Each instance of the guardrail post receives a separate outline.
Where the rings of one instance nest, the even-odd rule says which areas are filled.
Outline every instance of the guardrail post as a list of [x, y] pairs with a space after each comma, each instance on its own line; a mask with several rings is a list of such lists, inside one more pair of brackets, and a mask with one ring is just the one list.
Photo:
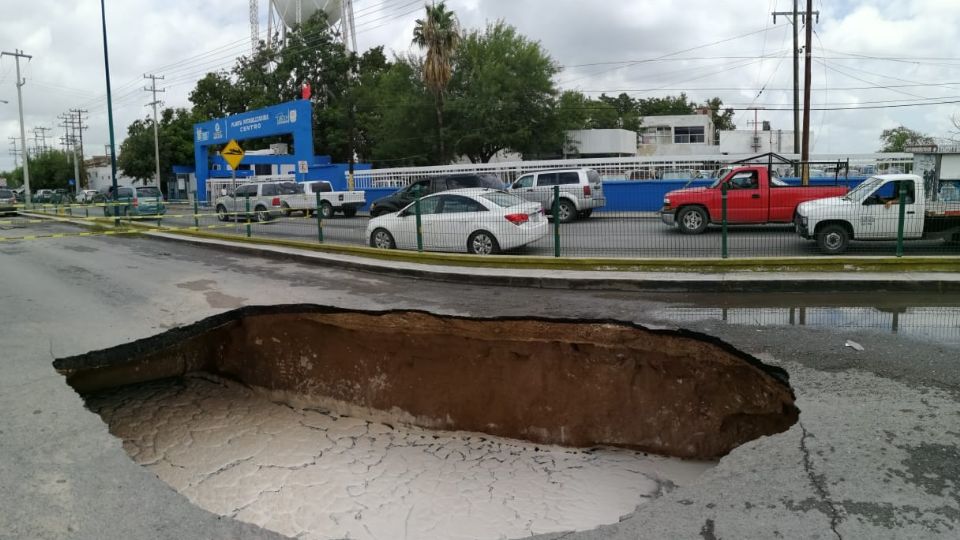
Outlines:
[[421, 209], [421, 203], [420, 190], [416, 189], [416, 198], [414, 204], [415, 210], [416, 230], [417, 246], [418, 252], [423, 252], [423, 237], [422, 232]]
[[721, 186], [721, 198], [722, 204], [721, 211], [722, 233], [721, 255], [723, 259], [728, 259], [728, 232], [727, 228], [728, 224], [727, 214], [728, 208], [728, 184], [724, 182]]
[[250, 196], [245, 197], [246, 215], [246, 235], [248, 238], [252, 236], [251, 227], [250, 201]]
[[554, 257], [559, 258], [561, 253], [560, 244], [560, 230], [559, 207], [560, 189], [558, 184], [553, 187], [553, 202], [551, 211], [553, 219], [554, 239]]
[[196, 190], [193, 193], [193, 208], [195, 227], [196, 230], [199, 230], [199, 208], [198, 201], [196, 195]]
[[323, 225], [322, 214], [321, 210], [322, 200], [322, 193], [317, 191], [316, 196], [316, 209], [315, 213], [317, 221], [318, 233], [318, 239], [319, 243], [324, 243]]
[[905, 225], [905, 198], [907, 194], [907, 181], [899, 181], [898, 206], [898, 227], [896, 251], [896, 255], [898, 258], [903, 256], [904, 227]]

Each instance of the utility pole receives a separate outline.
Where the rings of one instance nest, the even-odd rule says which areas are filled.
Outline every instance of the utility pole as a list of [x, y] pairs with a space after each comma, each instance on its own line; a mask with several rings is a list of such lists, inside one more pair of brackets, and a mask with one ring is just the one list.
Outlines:
[[51, 131], [51, 128], [43, 127], [34, 127], [35, 138], [39, 138], [39, 145], [38, 149], [39, 153], [46, 153], [49, 149], [47, 146], [46, 141], [47, 137], [46, 132]]
[[157, 100], [157, 92], [165, 92], [165, 89], [157, 89], [156, 82], [158, 79], [163, 80], [163, 76], [156, 76], [152, 74], [148, 75], [144, 73], [144, 79], [151, 79], [151, 86], [143, 88], [145, 91], [152, 92], [153, 101], [147, 104], [153, 106], [155, 145], [155, 155], [156, 167], [155, 180], [157, 189], [162, 191], [161, 187], [160, 174], [159, 147], [158, 124], [159, 122], [157, 110], [157, 105], [162, 102]]
[[14, 159], [14, 168], [19, 168], [19, 151], [17, 147], [17, 138], [12, 136], [8, 138], [13, 148], [10, 152]]
[[[794, 145], [793, 154], [801, 154], [801, 128], [800, 105], [800, 92], [799, 88], [800, 76], [800, 68], [799, 55], [800, 51], [799, 40], [799, 29], [798, 22], [801, 16], [807, 17], [809, 10], [806, 12], [798, 12], [798, 6], [799, 0], [793, 0], [793, 10], [773, 12], [773, 18], [775, 25], [777, 16], [784, 16], [788, 17], [792, 25], [793, 32], [793, 101], [794, 123]], [[819, 23], [819, 11], [813, 12]]]
[[29, 61], [33, 57], [24, 54], [22, 50], [17, 49], [14, 53], [6, 52], [0, 53], [0, 57], [5, 56], [14, 56], [16, 63], [16, 83], [18, 94], [19, 115], [21, 138], [21, 147], [23, 151], [23, 176], [25, 200], [28, 205], [31, 201], [31, 192], [29, 180], [29, 161], [26, 149], [26, 136], [23, 115], [22, 87], [26, 82], [26, 78], [22, 79], [20, 73], [20, 58], [25, 58]]
[[[111, 163], [111, 175], [114, 201], [118, 200], [118, 188], [116, 175], [117, 169], [115, 150], [115, 142], [112, 101], [112, 92], [110, 79], [108, 47], [106, 26], [105, 9], [105, 0], [101, 0], [101, 11], [105, 76], [107, 95], [108, 126], [109, 132]], [[115, 216], [115, 226], [119, 226], [120, 222], [119, 218]]]
[[80, 167], [80, 161], [83, 157], [78, 154], [78, 143], [77, 132], [82, 133], [82, 117], [75, 118], [72, 111], [58, 116], [64, 122], [61, 124], [65, 129], [66, 134], [65, 141], [72, 151], [74, 168], [74, 183], [75, 194], [79, 195], [81, 186]]
[[801, 151], [802, 171], [802, 185], [809, 185], [809, 153], [810, 133], [809, 134], [810, 118], [811, 79], [812, 71], [812, 31], [813, 21], [812, 4], [813, 0], [807, 0], [806, 23], [805, 67], [804, 86], [804, 106], [803, 129], [803, 138]]

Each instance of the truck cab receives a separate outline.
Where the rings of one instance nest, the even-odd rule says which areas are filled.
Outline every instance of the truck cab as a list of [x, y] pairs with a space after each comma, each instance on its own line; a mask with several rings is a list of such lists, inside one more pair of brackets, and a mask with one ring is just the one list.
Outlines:
[[733, 169], [707, 187], [690, 188], [671, 191], [665, 195], [661, 218], [665, 224], [678, 227], [684, 234], [698, 234], [703, 232], [710, 223], [721, 223], [723, 214], [723, 187], [727, 189], [727, 202], [726, 219], [728, 224], [791, 223], [800, 203], [810, 200], [844, 194], [847, 190], [842, 186], [791, 186], [782, 180], [770, 174], [765, 166], [747, 166]]
[[826, 254], [841, 254], [847, 250], [852, 240], [897, 240], [900, 228], [900, 206], [903, 206], [903, 240], [942, 238], [950, 243], [960, 240], [960, 202], [941, 201], [937, 202], [928, 201], [923, 180], [918, 175], [904, 174], [872, 176], [842, 197], [835, 197], [803, 203], [799, 208], [795, 223], [797, 234], [806, 239], [815, 239], [820, 250]]

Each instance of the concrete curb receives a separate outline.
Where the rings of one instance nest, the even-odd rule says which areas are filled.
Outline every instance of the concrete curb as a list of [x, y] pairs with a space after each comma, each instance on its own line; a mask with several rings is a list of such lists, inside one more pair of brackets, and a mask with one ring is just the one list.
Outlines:
[[461, 267], [380, 260], [341, 254], [332, 254], [279, 246], [272, 246], [175, 234], [150, 232], [143, 235], [153, 238], [215, 248], [239, 254], [251, 254], [273, 259], [322, 264], [339, 268], [437, 281], [483, 286], [499, 286], [567, 290], [615, 291], [624, 292], [648, 291], [671, 292], [791, 292], [817, 290], [821, 292], [872, 292], [889, 291], [960, 292], [960, 273], [941, 273], [931, 272], [904, 274], [900, 273], [774, 273], [740, 272], [710, 273], [587, 271]]

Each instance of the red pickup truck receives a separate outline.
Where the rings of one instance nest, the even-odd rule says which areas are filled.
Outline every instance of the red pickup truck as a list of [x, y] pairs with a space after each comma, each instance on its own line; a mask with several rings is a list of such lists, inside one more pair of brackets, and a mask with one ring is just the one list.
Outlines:
[[722, 219], [721, 185], [728, 184], [727, 199], [727, 223], [735, 224], [793, 223], [798, 205], [806, 201], [843, 195], [849, 190], [842, 186], [817, 186], [793, 187], [776, 177], [770, 178], [767, 167], [737, 167], [709, 186], [671, 191], [665, 195], [661, 218], [665, 224], [678, 226], [681, 232], [688, 234], [700, 234], [711, 223], [720, 223]]

